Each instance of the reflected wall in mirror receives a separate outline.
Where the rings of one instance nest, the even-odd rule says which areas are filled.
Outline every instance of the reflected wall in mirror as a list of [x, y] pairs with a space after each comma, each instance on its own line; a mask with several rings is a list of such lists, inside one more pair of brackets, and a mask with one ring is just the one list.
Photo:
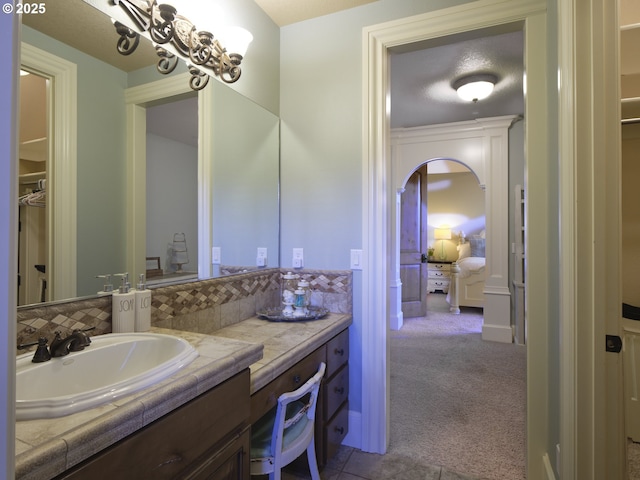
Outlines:
[[[127, 87], [158, 79], [154, 66], [131, 70], [115, 67], [37, 30], [37, 26], [24, 24], [22, 32], [23, 43], [51, 53], [77, 67], [77, 88], [74, 95], [65, 91], [71, 102], [77, 102], [74, 110], [77, 116], [77, 140], [72, 143], [77, 156], [77, 168], [71, 188], [77, 201], [77, 211], [54, 219], [54, 230], [66, 231], [75, 244], [63, 261], [57, 261], [57, 254], [48, 260], [74, 281], [65, 279], [57, 283], [66, 289], [65, 295], [51, 295], [50, 301], [93, 295], [102, 289], [103, 281], [96, 275], [122, 272], [129, 269], [127, 245], [129, 230], [127, 223], [131, 208], [127, 201], [127, 142], [125, 92]], [[211, 264], [211, 246], [220, 247], [222, 264], [234, 265], [233, 271], [256, 265], [256, 248], [268, 248], [268, 267], [279, 265], [279, 208], [278, 204], [279, 146], [279, 121], [277, 116], [218, 81], [212, 81], [207, 88], [216, 91], [211, 93], [211, 116], [206, 136], [215, 148], [211, 149], [209, 176], [203, 181], [213, 188], [225, 188], [225, 193], [211, 195], [209, 232], [198, 232], [197, 252], [207, 252], [207, 258], [196, 257], [200, 279], [218, 274], [219, 267]], [[74, 9], [84, 2], [77, 0], [56, 3], [43, 17], [53, 13], [55, 7]], [[111, 25], [109, 36], [98, 41], [115, 50], [116, 35]], [[268, 32], [269, 41], [277, 42], [277, 29]], [[145, 210], [136, 218], [146, 225]], [[146, 251], [139, 261], [144, 272]], [[68, 227], [58, 229], [58, 221], [67, 222]], [[57, 22], [48, 17], [39, 19], [45, 23]], [[180, 196], [181, 192], [173, 190], [166, 195]], [[55, 292], [56, 280], [52, 279], [49, 286]], [[97, 10], [92, 13], [103, 17], [108, 23], [108, 18]], [[266, 84], [278, 84], [268, 77]], [[56, 184], [53, 177], [50, 189]], [[64, 248], [65, 242], [58, 242]]]

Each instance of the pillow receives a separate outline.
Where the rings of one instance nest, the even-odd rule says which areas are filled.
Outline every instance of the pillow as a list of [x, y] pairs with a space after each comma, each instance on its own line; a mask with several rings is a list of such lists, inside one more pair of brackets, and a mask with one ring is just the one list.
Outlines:
[[469, 240], [470, 246], [470, 256], [475, 257], [485, 257], [485, 239], [477, 235], [473, 235]]
[[458, 256], [458, 260], [471, 256], [470, 253], [471, 252], [469, 243], [463, 243], [458, 246], [459, 255]]

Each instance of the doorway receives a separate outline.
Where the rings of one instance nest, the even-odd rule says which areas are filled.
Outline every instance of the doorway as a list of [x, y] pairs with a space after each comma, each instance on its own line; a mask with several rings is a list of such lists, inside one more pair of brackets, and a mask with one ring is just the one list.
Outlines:
[[[388, 442], [387, 422], [375, 419], [389, 419], [388, 390], [388, 370], [386, 366], [388, 312], [395, 295], [389, 292], [388, 259], [395, 254], [387, 233], [391, 230], [394, 200], [397, 194], [392, 183], [392, 166], [388, 160], [390, 131], [388, 121], [388, 49], [401, 44], [445, 36], [450, 33], [488, 26], [521, 19], [525, 25], [525, 46], [538, 45], [535, 52], [530, 48], [525, 48], [527, 71], [527, 105], [536, 107], [527, 110], [526, 147], [526, 158], [547, 158], [546, 99], [547, 70], [546, 65], [545, 48], [546, 31], [545, 2], [539, 2], [536, 8], [511, 2], [501, 3], [499, 9], [473, 4], [465, 5], [463, 19], [459, 9], [448, 9], [435, 15], [424, 15], [405, 23], [398, 22], [374, 26], [364, 30], [369, 45], [365, 55], [364, 68], [366, 108], [365, 116], [364, 162], [366, 186], [362, 217], [364, 225], [363, 248], [367, 255], [365, 262], [369, 267], [363, 276], [362, 288], [363, 302], [362, 316], [369, 320], [363, 323], [362, 339], [363, 351], [363, 398], [370, 399], [362, 405], [362, 444], [365, 451], [384, 453]], [[529, 306], [528, 314], [545, 319], [548, 306], [547, 296], [542, 287], [547, 270], [541, 264], [539, 268], [527, 269], [527, 279], [535, 278], [536, 294], [540, 295], [535, 304]], [[548, 360], [536, 356], [536, 372], [528, 372], [529, 390], [543, 392], [548, 380]], [[530, 188], [540, 187], [539, 192], [544, 192], [544, 162], [528, 166]], [[546, 440], [545, 432], [532, 431], [528, 435], [528, 451], [537, 453]], [[544, 399], [527, 413], [536, 416], [538, 424], [547, 425], [549, 416]], [[547, 221], [547, 201], [541, 197], [535, 205], [536, 226]], [[527, 456], [532, 459], [527, 468], [529, 475], [542, 476], [537, 454]], [[529, 329], [529, 341], [533, 336], [542, 342], [546, 326], [543, 322]], [[540, 240], [542, 249], [547, 243], [547, 228], [539, 228], [530, 240]], [[368, 365], [375, 366], [376, 374], [368, 369]]]

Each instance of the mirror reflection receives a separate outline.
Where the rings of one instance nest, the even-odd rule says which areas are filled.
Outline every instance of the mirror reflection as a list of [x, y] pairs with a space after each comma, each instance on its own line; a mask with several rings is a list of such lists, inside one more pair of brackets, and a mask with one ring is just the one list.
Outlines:
[[[210, 208], [210, 232], [198, 232], [198, 186], [198, 168], [193, 166], [193, 153], [198, 151], [197, 97], [179, 100], [192, 103], [191, 116], [196, 118], [195, 125], [186, 129], [192, 137], [188, 142], [168, 138], [151, 129], [147, 139], [147, 177], [139, 184], [146, 194], [146, 210], [133, 215], [127, 202], [127, 182], [140, 180], [127, 178], [126, 151], [127, 140], [125, 93], [128, 87], [159, 80], [155, 67], [155, 51], [150, 47], [145, 66], [113, 66], [59, 40], [49, 30], [46, 35], [33, 20], [50, 24], [78, 9], [88, 7], [80, 0], [71, 0], [47, 6], [46, 18], [23, 17], [23, 43], [77, 68], [76, 116], [77, 130], [73, 144], [76, 159], [75, 178], [53, 174], [55, 163], [67, 161], [53, 148], [46, 175], [49, 191], [75, 198], [75, 212], [60, 210], [65, 201], [49, 201], [52, 212], [45, 223], [50, 237], [45, 258], [46, 272], [38, 275], [36, 285], [44, 280], [46, 288], [36, 289], [37, 295], [21, 299], [20, 305], [42, 300], [53, 301], [90, 295], [102, 290], [104, 281], [99, 275], [119, 273], [127, 270], [127, 222], [141, 217], [146, 224], [147, 250], [141, 260], [152, 271], [155, 258], [160, 258], [158, 269], [169, 275], [177, 271], [175, 234], [185, 234], [188, 260], [181, 269], [202, 278], [258, 268], [258, 249], [267, 249], [266, 267], [276, 267], [279, 263], [279, 118], [219, 81], [211, 81], [207, 87], [212, 108], [210, 140], [213, 146], [208, 177], [203, 180], [213, 190]], [[193, 120], [184, 120], [179, 112], [156, 114], [163, 105], [149, 105], [147, 109], [149, 126], [157, 116], [169, 121], [169, 129], [176, 130], [184, 124], [193, 125]], [[59, 124], [57, 116], [49, 116], [52, 144], [65, 143], [54, 139], [68, 139], [66, 124]], [[130, 60], [115, 53], [116, 34], [111, 24], [98, 42], [114, 49], [115, 57]], [[46, 63], [29, 65], [28, 54], [23, 68], [46, 77]], [[73, 244], [73, 254], [58, 256], [58, 248]], [[214, 258], [203, 259], [208, 268], [197, 268], [204, 263], [198, 251], [215, 253]], [[89, 11], [110, 23], [105, 15], [89, 6]], [[136, 62], [140, 62], [144, 48], [136, 51]], [[156, 170], [159, 163], [170, 170]], [[49, 91], [50, 98], [56, 98], [55, 92]], [[181, 213], [173, 215], [179, 204]], [[67, 25], [59, 29], [69, 33]]]

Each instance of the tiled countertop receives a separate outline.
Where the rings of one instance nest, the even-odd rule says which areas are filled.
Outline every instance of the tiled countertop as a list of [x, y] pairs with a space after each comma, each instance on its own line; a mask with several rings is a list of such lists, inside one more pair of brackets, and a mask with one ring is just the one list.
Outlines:
[[251, 372], [251, 393], [256, 391], [351, 324], [351, 315], [329, 314], [326, 318], [307, 322], [269, 322], [255, 317], [217, 331], [212, 336], [183, 331], [152, 328], [153, 332], [170, 334], [184, 338], [198, 350], [199, 356], [190, 365], [154, 386], [118, 399], [114, 402], [68, 416], [52, 419], [21, 421], [16, 423], [16, 479], [49, 479], [127, 436], [224, 381], [248, 367]]
[[324, 344], [352, 323], [352, 316], [338, 313], [331, 313], [326, 317], [319, 320], [296, 322], [271, 322], [257, 318], [252, 318], [239, 323], [221, 329], [215, 332], [215, 336], [257, 343], [264, 346], [262, 359], [252, 364], [250, 368], [251, 374], [251, 395], [263, 387], [312, 352]]

